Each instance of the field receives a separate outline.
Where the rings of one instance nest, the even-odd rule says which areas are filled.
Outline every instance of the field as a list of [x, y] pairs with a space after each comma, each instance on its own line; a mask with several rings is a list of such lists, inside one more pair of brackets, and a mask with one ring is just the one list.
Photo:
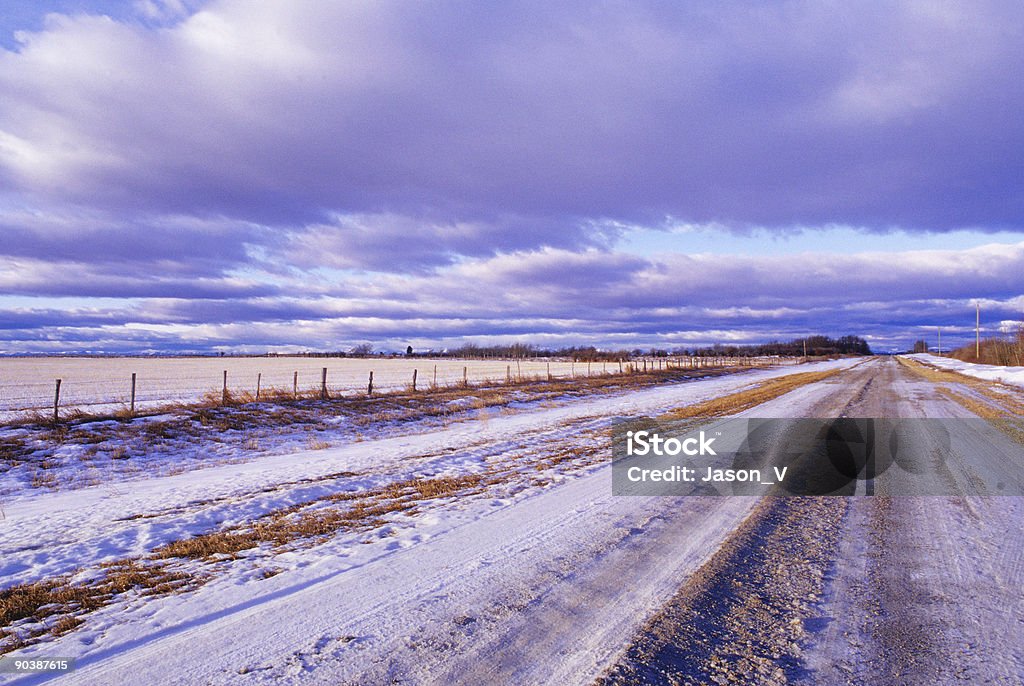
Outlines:
[[0, 418], [50, 409], [53, 405], [56, 378], [61, 380], [61, 406], [67, 410], [79, 409], [90, 412], [111, 412], [129, 406], [132, 373], [136, 373], [136, 408], [152, 408], [175, 403], [197, 403], [210, 393], [219, 398], [226, 370], [229, 391], [235, 396], [255, 395], [258, 379], [263, 392], [290, 391], [317, 392], [321, 387], [323, 367], [328, 369], [327, 386], [330, 394], [365, 392], [371, 370], [374, 374], [374, 388], [383, 392], [410, 387], [414, 370], [418, 371], [418, 388], [461, 384], [465, 367], [467, 382], [474, 384], [504, 380], [509, 373], [516, 378], [544, 378], [549, 371], [556, 379], [619, 371], [619, 364], [600, 362], [589, 363], [563, 360], [470, 360], [403, 358], [209, 357], [155, 358], [121, 358], [29, 357], [25, 358], [0, 358]]
[[[5, 467], [1, 529], [0, 650], [12, 657], [78, 657], [77, 670], [63, 675], [0, 675], [0, 683], [334, 683], [728, 683], [739, 674], [756, 683], [1018, 683], [1024, 676], [1024, 510], [1021, 443], [1012, 426], [1024, 406], [1022, 390], [936, 368], [917, 358], [867, 358], [753, 369], [659, 370], [645, 374], [487, 385], [367, 398], [306, 399], [255, 406], [185, 407], [153, 417], [72, 423], [62, 427], [17, 425], [0, 432]], [[728, 418], [844, 417], [966, 418], [975, 422], [968, 447], [955, 443], [942, 472], [948, 495], [909, 497], [881, 490], [870, 498], [861, 483], [853, 497], [699, 496], [615, 496], [612, 489], [610, 431], [624, 416], [716, 421]], [[935, 459], [928, 441], [908, 452], [909, 474]], [[994, 470], [1009, 496], [979, 495], [986, 470]]]

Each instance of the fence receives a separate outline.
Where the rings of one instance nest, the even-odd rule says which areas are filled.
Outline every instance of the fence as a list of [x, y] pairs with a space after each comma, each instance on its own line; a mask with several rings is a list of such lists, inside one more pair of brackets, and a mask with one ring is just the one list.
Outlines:
[[747, 358], [691, 357], [643, 358], [621, 361], [575, 361], [562, 359], [474, 360], [409, 358], [330, 358], [249, 357], [245, 358], [0, 358], [0, 419], [9, 420], [29, 413], [82, 411], [92, 413], [143, 411], [178, 403], [191, 403], [241, 397], [254, 400], [289, 394], [337, 395], [425, 389], [446, 386], [497, 383], [534, 379], [564, 379], [589, 376], [725, 366], [765, 365], [799, 361], [774, 357]]

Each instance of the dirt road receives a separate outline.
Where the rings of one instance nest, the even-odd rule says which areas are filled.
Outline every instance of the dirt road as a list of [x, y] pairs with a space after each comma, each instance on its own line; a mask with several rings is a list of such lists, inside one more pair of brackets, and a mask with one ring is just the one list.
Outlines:
[[[1021, 683], [1024, 679], [1024, 570], [1024, 498], [1013, 496], [981, 497], [940, 495], [905, 497], [885, 493], [871, 497], [766, 498], [717, 553], [646, 626], [603, 680], [607, 683], [759, 683], [868, 684]], [[835, 417], [962, 418], [977, 417], [955, 398], [985, 404], [994, 413], [1014, 411], [1015, 397], [979, 393], [979, 386], [919, 373], [893, 359], [875, 360], [823, 383], [832, 390], [808, 405], [804, 416]], [[995, 428], [976, 437], [971, 454], [944, 456], [954, 486], [969, 482], [980, 456], [997, 464], [1021, 463], [1022, 447]], [[771, 417], [779, 402], [759, 406], [757, 413]]]

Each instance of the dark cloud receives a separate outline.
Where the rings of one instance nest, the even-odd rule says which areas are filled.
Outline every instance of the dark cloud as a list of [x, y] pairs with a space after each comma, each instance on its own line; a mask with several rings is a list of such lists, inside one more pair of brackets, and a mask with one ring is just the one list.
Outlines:
[[0, 258], [0, 291], [7, 295], [93, 298], [176, 298], [205, 299], [258, 297], [278, 294], [278, 286], [244, 279], [221, 277], [182, 277], [169, 270], [169, 275], [147, 272], [141, 268], [125, 274], [82, 263], [52, 262], [41, 260], [19, 260]]
[[563, 219], [610, 217], [645, 221], [669, 215], [686, 220], [769, 225], [840, 223], [881, 227], [1020, 226], [1024, 203], [1017, 186], [1022, 170], [1023, 53], [1017, 49], [1024, 11], [1015, 3], [847, 5], [840, 9], [810, 3], [685, 5], [511, 3], [498, 9], [451, 3], [412, 5], [224, 1], [160, 32], [92, 16], [61, 20], [0, 59], [0, 169], [8, 186], [40, 198], [58, 197], [120, 210], [224, 216], [296, 227], [317, 221], [325, 212], [434, 214], [451, 223], [509, 216]]

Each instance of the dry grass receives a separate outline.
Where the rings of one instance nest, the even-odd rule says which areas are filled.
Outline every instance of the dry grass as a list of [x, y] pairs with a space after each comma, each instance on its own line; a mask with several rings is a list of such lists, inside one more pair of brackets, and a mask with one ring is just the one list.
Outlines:
[[48, 471], [45, 467], [36, 471], [32, 477], [31, 484], [33, 488], [40, 488], [57, 489], [59, 482], [54, 472]]
[[[282, 547], [304, 540], [313, 540], [333, 535], [340, 530], [356, 530], [372, 528], [381, 524], [387, 514], [412, 510], [416, 501], [441, 498], [470, 492], [483, 486], [483, 477], [476, 474], [456, 477], [441, 477], [430, 479], [412, 479], [357, 493], [341, 493], [274, 511], [251, 523], [221, 532], [213, 532], [169, 543], [154, 550], [153, 557], [158, 559], [177, 558], [203, 559], [219, 556], [235, 556], [240, 552], [265, 544], [275, 547]], [[326, 502], [344, 502], [348, 506], [342, 509], [332, 507], [311, 509]]]
[[[132, 591], [151, 596], [165, 595], [194, 587], [200, 582], [188, 574], [172, 571], [162, 564], [145, 564], [137, 560], [121, 560], [103, 565], [104, 574], [101, 579], [90, 584], [72, 584], [64, 577], [16, 585], [0, 591], [0, 627], [9, 627], [14, 623], [26, 620], [38, 625], [21, 631], [3, 630], [4, 643], [0, 645], [0, 654], [9, 652], [47, 633], [58, 635], [69, 632], [84, 622], [81, 616], [108, 604], [117, 595]], [[47, 626], [46, 620], [52, 617], [57, 618]]]
[[329, 448], [331, 444], [328, 442], [320, 439], [315, 436], [311, 435], [307, 439], [306, 445], [309, 450], [321, 450]]
[[985, 404], [973, 399], [950, 392], [946, 389], [939, 389], [949, 395], [954, 395], [971, 401], [972, 407], [966, 407], [980, 416], [988, 418], [983, 412], [994, 412], [999, 416], [1019, 417], [1024, 415], [1024, 404], [1015, 390], [1006, 389], [1011, 392], [1000, 392], [992, 389], [995, 383], [958, 373], [952, 370], [938, 369], [921, 363], [915, 360], [907, 360], [899, 357], [899, 362], [919, 377], [940, 384], [956, 383], [969, 387], [975, 392], [991, 400], [1000, 410], [990, 406], [984, 410]]
[[970, 396], [959, 393], [947, 388], [938, 388], [939, 392], [978, 416], [986, 420], [1017, 443], [1024, 444], [1024, 427], [1021, 423], [1021, 413], [1015, 413]]
[[799, 387], [818, 382], [838, 374], [842, 370], [797, 373], [766, 381], [753, 388], [676, 409], [665, 414], [662, 419], [680, 419], [717, 417], [733, 415], [779, 397]]
[[915, 360], [901, 357], [897, 357], [898, 363], [919, 377], [937, 383], [964, 383], [969, 385], [976, 384], [978, 380], [950, 369], [938, 368], [927, 365]]
[[[936, 389], [942, 394], [974, 414], [986, 420], [1016, 442], [1024, 444], [1024, 428], [1021, 424], [1021, 417], [1024, 417], [1024, 404], [1016, 397], [993, 390], [990, 382], [971, 377], [949, 370], [937, 369], [913, 360], [906, 360], [900, 357], [899, 362], [917, 376], [941, 385]], [[959, 392], [945, 385], [951, 383], [959, 384], [968, 388], [985, 399]]]

